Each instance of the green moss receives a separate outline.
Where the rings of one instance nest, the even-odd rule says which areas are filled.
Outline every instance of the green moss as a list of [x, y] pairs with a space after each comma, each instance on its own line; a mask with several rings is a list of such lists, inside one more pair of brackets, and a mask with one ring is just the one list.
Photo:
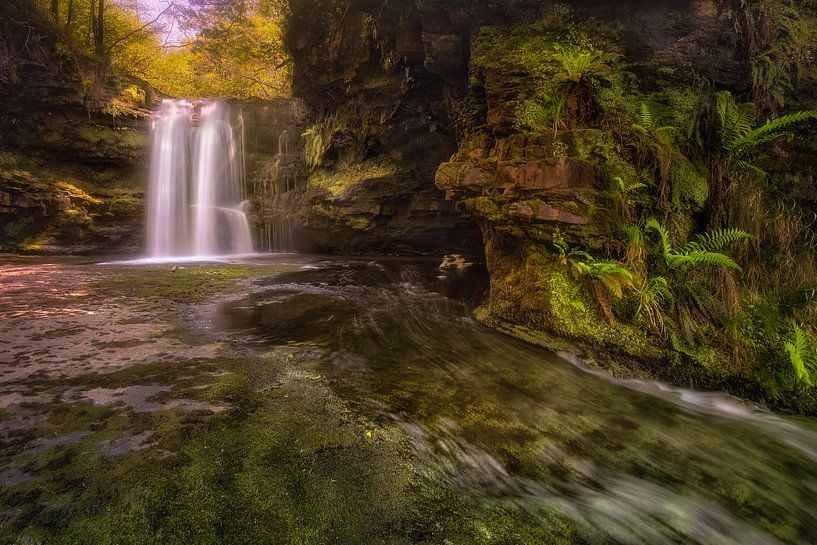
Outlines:
[[[281, 357], [244, 360], [223, 360], [219, 364], [233, 370], [204, 391], [204, 397], [233, 401], [241, 397], [241, 409], [206, 418], [192, 418], [174, 409], [151, 414], [127, 413], [113, 407], [97, 408], [85, 403], [54, 406], [48, 427], [41, 432], [53, 436], [77, 430], [94, 430], [79, 441], [40, 452], [25, 463], [36, 470], [36, 478], [0, 492], [2, 503], [16, 509], [15, 516], [0, 528], [0, 539], [11, 540], [27, 536], [35, 543], [110, 544], [195, 543], [314, 543], [331, 534], [335, 543], [373, 542], [405, 513], [408, 495], [404, 493], [414, 472], [409, 462], [406, 437], [400, 429], [350, 417], [346, 406], [307, 371], [288, 370], [294, 363]], [[100, 439], [115, 439], [147, 428], [154, 429], [150, 451], [124, 453], [114, 462], [93, 454]], [[158, 380], [145, 366], [139, 371], [142, 380]], [[113, 382], [136, 379], [133, 369]]]
[[389, 163], [381, 163], [369, 161], [364, 162], [342, 165], [332, 170], [320, 170], [313, 173], [308, 180], [308, 185], [328, 191], [332, 198], [342, 197], [356, 185], [396, 175], [399, 171], [396, 165]]
[[230, 401], [239, 402], [249, 397], [252, 385], [249, 379], [244, 376], [230, 373], [225, 376], [220, 378], [206, 390], [205, 399], [212, 402]]
[[124, 293], [130, 296], [157, 299], [167, 299], [181, 303], [194, 303], [203, 301], [209, 298], [215, 293], [223, 293], [238, 289], [237, 281], [262, 274], [272, 274], [290, 270], [295, 266], [285, 265], [234, 265], [200, 266], [192, 265], [174, 270], [173, 267], [140, 267], [139, 275], [125, 274], [107, 278], [95, 287], [100, 290]]

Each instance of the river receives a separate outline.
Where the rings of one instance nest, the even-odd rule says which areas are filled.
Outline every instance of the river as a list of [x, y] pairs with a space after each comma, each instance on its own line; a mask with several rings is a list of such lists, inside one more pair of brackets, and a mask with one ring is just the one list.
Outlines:
[[657, 382], [615, 379], [561, 355], [526, 345], [485, 328], [471, 317], [487, 286], [481, 275], [442, 275], [429, 260], [345, 259], [283, 255], [226, 263], [189, 263], [179, 266], [3, 256], [0, 283], [0, 541], [11, 543], [412, 543], [445, 544], [638, 543], [763, 544], [817, 542], [817, 427], [812, 420], [779, 415], [728, 396], [670, 387]]

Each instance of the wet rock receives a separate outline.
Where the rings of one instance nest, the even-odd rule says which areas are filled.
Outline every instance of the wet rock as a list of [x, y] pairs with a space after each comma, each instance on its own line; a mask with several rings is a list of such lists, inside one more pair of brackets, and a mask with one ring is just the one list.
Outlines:
[[580, 216], [545, 203], [529, 201], [523, 202], [514, 202], [508, 205], [507, 212], [510, 216], [524, 219], [580, 225], [587, 225], [591, 221], [586, 217]]
[[460, 272], [467, 272], [471, 270], [475, 267], [475, 264], [469, 261], [463, 256], [459, 254], [451, 254], [444, 257], [442, 262], [438, 268], [443, 271]]

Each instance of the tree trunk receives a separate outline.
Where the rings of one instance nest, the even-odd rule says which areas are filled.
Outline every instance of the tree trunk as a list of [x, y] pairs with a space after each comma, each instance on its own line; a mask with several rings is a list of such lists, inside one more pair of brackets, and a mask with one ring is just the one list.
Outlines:
[[98, 0], [97, 17], [95, 27], [95, 52], [97, 56], [102, 57], [105, 55], [104, 37], [104, 22], [105, 0]]
[[96, 36], [96, 4], [95, 0], [90, 0], [90, 8], [89, 23], [86, 36], [86, 46], [90, 48], [91, 42], [91, 36]]
[[66, 18], [66, 22], [65, 29], [66, 27], [66, 32], [70, 34], [71, 28], [73, 22], [74, 12], [74, 0], [69, 0], [68, 5]]
[[710, 230], [723, 228], [726, 214], [726, 184], [724, 179], [722, 154], [719, 151], [713, 158], [711, 171], [709, 193], [709, 203], [707, 227]]
[[51, 0], [51, 14], [55, 24], [59, 24], [59, 0]]

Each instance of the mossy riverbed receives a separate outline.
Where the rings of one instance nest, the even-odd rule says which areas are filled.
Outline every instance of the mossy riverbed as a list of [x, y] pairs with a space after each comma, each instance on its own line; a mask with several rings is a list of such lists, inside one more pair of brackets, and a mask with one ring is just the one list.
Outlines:
[[480, 278], [441, 275], [425, 263], [399, 261], [367, 262], [295, 258], [229, 265], [108, 265], [17, 260], [2, 268], [0, 347], [0, 543], [344, 543], [433, 544], [645, 543], [805, 543], [817, 536], [817, 518], [806, 501], [817, 475], [814, 425], [771, 415], [726, 397], [669, 390], [650, 383], [620, 383], [588, 373], [552, 355], [481, 328], [470, 316], [483, 284]]

